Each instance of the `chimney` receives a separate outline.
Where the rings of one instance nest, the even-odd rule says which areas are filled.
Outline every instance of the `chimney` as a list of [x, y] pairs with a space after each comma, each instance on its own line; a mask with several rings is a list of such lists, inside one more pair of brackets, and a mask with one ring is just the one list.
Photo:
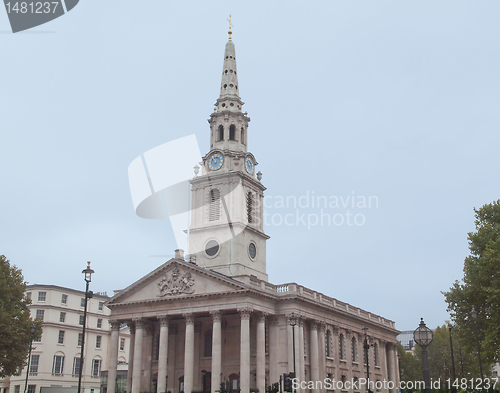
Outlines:
[[184, 250], [180, 249], [176, 249], [175, 252], [175, 259], [185, 260], [184, 259]]

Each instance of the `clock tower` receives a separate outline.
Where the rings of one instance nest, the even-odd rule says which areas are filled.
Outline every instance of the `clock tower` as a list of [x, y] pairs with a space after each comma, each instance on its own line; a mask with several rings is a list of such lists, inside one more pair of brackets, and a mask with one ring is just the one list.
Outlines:
[[269, 237], [263, 232], [263, 193], [265, 188], [260, 181], [262, 177], [261, 172], [255, 173], [256, 159], [248, 150], [248, 124], [250, 119], [242, 109], [244, 104], [240, 98], [236, 65], [235, 48], [229, 29], [229, 39], [225, 47], [220, 92], [213, 112], [208, 120], [210, 127], [210, 150], [203, 158], [201, 163], [201, 173], [191, 180], [192, 196], [191, 223], [189, 233], [189, 253], [195, 256], [197, 264], [231, 277], [255, 276], [268, 281], [266, 270], [266, 241]]

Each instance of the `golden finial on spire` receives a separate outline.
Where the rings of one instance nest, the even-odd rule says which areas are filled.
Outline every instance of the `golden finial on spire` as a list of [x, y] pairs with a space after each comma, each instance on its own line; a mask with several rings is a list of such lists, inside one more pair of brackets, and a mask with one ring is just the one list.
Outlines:
[[229, 40], [231, 40], [232, 28], [231, 15], [230, 13], [228, 21], [229, 23], [229, 30], [228, 32], [229, 36]]

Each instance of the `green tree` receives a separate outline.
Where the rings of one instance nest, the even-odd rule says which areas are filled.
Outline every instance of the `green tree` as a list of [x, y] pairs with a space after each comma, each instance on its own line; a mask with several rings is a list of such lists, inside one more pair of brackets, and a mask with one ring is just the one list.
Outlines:
[[411, 352], [406, 352], [403, 346], [398, 342], [398, 352], [400, 360], [400, 364], [401, 380], [407, 382], [418, 381], [422, 379], [422, 373], [421, 364], [415, 355]]
[[33, 321], [30, 316], [30, 311], [27, 306], [32, 302], [25, 295], [26, 284], [20, 269], [13, 265], [6, 259], [4, 255], [0, 255], [0, 377], [4, 377], [17, 374], [27, 363], [28, 352], [31, 341], [31, 326], [35, 325], [36, 329], [33, 338], [39, 338], [41, 335], [41, 321]]
[[484, 371], [496, 360], [500, 358], [500, 199], [475, 210], [475, 223], [476, 231], [468, 234], [470, 255], [466, 257], [464, 265], [464, 276], [461, 282], [456, 281], [448, 292], [444, 292], [449, 311], [455, 324], [458, 328], [460, 341], [464, 351], [470, 353], [477, 352], [476, 346], [474, 322], [471, 316], [472, 307], [478, 312], [477, 325]]

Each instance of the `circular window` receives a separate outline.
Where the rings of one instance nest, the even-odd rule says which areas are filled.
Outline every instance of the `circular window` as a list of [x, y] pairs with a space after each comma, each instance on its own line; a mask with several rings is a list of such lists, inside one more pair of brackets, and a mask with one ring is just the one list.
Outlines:
[[205, 247], [205, 251], [208, 256], [212, 257], [216, 255], [218, 253], [219, 249], [219, 244], [218, 242], [214, 240], [210, 240], [206, 245]]
[[248, 249], [249, 255], [251, 259], [255, 259], [256, 255], [256, 246], [254, 242], [250, 243]]

